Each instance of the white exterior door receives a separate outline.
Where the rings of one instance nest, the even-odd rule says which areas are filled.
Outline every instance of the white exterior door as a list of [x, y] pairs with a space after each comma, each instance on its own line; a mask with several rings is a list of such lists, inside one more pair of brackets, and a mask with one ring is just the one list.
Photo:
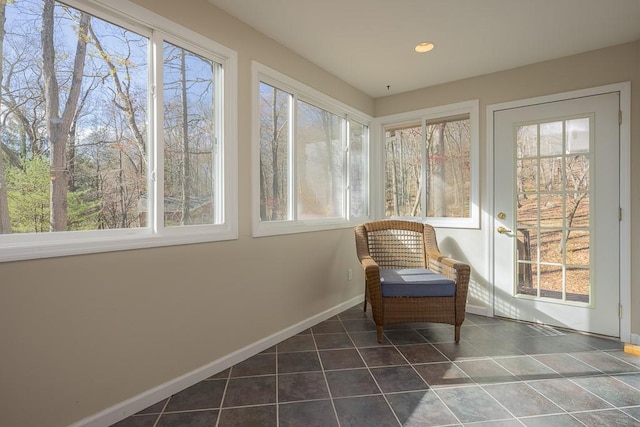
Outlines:
[[619, 191], [619, 92], [609, 93], [496, 111], [494, 117], [494, 313], [498, 316], [547, 324], [616, 337], [620, 337], [619, 304], [620, 300], [619, 225], [620, 200]]

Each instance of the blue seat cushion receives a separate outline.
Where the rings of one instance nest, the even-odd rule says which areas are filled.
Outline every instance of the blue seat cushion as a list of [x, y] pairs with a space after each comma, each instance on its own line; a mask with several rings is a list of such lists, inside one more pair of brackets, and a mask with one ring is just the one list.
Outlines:
[[397, 269], [381, 268], [380, 273], [382, 292], [382, 297], [439, 297], [454, 296], [456, 288], [454, 281], [424, 268]]

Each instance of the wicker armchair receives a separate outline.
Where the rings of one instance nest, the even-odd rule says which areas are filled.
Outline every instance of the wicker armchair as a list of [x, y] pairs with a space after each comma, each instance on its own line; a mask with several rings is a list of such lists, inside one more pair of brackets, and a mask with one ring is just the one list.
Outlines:
[[[372, 308], [373, 319], [376, 325], [378, 342], [382, 342], [384, 325], [415, 322], [429, 322], [450, 324], [455, 326], [455, 341], [459, 343], [461, 326], [464, 320], [467, 294], [470, 275], [470, 266], [445, 256], [439, 251], [433, 226], [417, 222], [397, 220], [381, 220], [355, 226], [356, 251], [365, 273], [365, 292], [364, 311], [368, 300]], [[413, 285], [410, 280], [402, 281], [395, 291], [389, 291], [392, 280], [385, 281], [385, 277], [398, 272], [404, 272], [429, 274], [437, 279], [434, 287], [430, 283], [416, 282], [415, 285], [423, 285], [418, 294], [408, 291]], [[440, 292], [437, 284], [447, 287], [448, 291]]]

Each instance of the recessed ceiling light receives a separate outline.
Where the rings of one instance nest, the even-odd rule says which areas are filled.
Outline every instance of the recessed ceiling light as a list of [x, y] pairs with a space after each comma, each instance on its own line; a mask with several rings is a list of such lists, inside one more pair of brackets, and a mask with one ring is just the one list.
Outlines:
[[434, 48], [434, 44], [429, 42], [423, 42], [419, 44], [415, 47], [415, 51], [419, 53], [425, 53], [430, 51]]

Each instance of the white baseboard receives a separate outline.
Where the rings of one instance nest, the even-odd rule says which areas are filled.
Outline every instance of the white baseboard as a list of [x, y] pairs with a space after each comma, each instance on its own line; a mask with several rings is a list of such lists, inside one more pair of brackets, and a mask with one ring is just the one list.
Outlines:
[[364, 296], [360, 295], [349, 300], [258, 341], [225, 356], [197, 369], [144, 392], [93, 415], [74, 423], [69, 427], [107, 427], [201, 381], [214, 375], [299, 333], [349, 308], [362, 303]]
[[466, 310], [465, 310], [467, 313], [479, 315], [487, 317], [487, 316], [491, 317], [493, 317], [488, 315], [488, 311], [487, 307], [483, 306], [470, 305], [468, 303], [466, 306]]

